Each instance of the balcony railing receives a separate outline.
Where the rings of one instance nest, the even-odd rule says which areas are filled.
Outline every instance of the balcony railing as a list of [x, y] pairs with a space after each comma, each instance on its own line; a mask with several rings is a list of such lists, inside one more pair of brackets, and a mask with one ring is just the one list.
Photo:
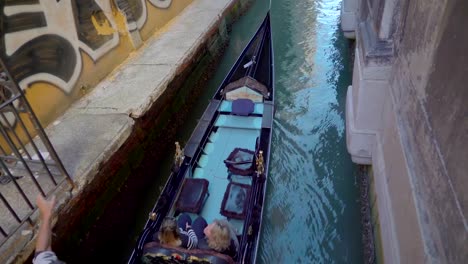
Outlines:
[[40, 123], [32, 109], [19, 85], [9, 73], [2, 60], [0, 58], [0, 201], [0, 247], [26, 222], [33, 224], [31, 216], [36, 209], [35, 198], [38, 194], [48, 197], [66, 180], [73, 187], [73, 182], [64, 167]]

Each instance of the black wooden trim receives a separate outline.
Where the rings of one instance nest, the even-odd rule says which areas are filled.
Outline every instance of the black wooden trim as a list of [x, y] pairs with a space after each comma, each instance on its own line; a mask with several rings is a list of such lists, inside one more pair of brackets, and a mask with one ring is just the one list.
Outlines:
[[264, 108], [262, 122], [262, 128], [270, 128], [271, 130], [273, 118], [274, 112], [274, 107], [273, 102], [269, 101], [265, 101], [264, 104]]
[[184, 149], [185, 156], [192, 158], [194, 157], [199, 146], [212, 121], [213, 118], [220, 104], [220, 100], [211, 100], [202, 117], [191, 136]]

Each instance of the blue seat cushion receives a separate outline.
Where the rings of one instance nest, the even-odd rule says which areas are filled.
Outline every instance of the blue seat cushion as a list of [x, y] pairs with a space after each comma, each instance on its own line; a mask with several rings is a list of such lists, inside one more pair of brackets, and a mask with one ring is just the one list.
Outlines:
[[254, 112], [255, 106], [255, 105], [252, 100], [248, 99], [236, 99], [238, 100], [234, 100], [232, 104], [232, 113], [235, 115], [243, 116], [247, 116], [252, 113]]

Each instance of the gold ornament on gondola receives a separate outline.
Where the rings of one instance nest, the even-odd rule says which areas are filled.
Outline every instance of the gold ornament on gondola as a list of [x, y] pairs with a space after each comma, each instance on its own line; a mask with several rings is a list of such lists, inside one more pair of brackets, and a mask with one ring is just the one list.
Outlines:
[[149, 214], [149, 219], [153, 221], [157, 220], [156, 219], [156, 215], [157, 217], [156, 213], [153, 212]]
[[183, 150], [181, 148], [179, 142], [175, 142], [176, 149], [175, 152], [174, 162], [179, 168], [182, 165], [184, 158]]
[[264, 151], [260, 150], [258, 155], [256, 159], [256, 161], [257, 171], [256, 171], [258, 175], [262, 175], [264, 172], [264, 165], [263, 152]]

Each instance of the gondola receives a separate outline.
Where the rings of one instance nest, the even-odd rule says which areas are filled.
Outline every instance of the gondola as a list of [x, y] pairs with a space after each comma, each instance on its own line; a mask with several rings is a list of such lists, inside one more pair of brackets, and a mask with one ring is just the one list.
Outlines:
[[[249, 42], [214, 95], [184, 148], [177, 143], [174, 166], [165, 186], [152, 210], [128, 262], [134, 263], [254, 263], [258, 249], [265, 195], [270, 153], [274, 107], [274, 82], [273, 51], [271, 34], [270, 17], [269, 12], [253, 37]], [[176, 217], [182, 213], [188, 214], [193, 217], [201, 216], [209, 222], [215, 219], [226, 219], [235, 230], [238, 242], [235, 255], [224, 255], [200, 244], [196, 249], [187, 249], [163, 245], [154, 239], [165, 217]]]

